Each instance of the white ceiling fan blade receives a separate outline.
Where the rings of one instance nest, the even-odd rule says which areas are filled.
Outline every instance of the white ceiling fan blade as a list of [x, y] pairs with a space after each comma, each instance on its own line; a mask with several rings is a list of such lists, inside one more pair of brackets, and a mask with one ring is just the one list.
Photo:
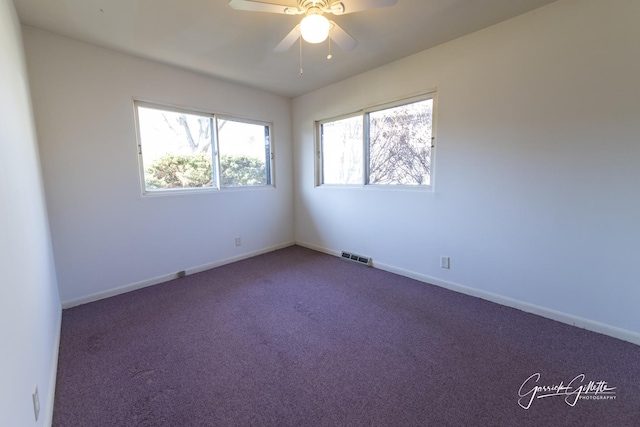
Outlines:
[[378, 8], [393, 6], [397, 4], [397, 0], [343, 0], [339, 1], [335, 1], [332, 3], [330, 8], [333, 13], [337, 15], [346, 14], [361, 11]]
[[334, 21], [330, 21], [332, 26], [330, 30], [329, 36], [341, 49], [345, 51], [349, 51], [353, 49], [357, 46], [357, 41], [338, 25]]
[[229, 6], [234, 9], [245, 11], [263, 12], [285, 14], [297, 14], [302, 13], [297, 8], [284, 5], [262, 2], [263, 1], [243, 0], [229, 0]]
[[280, 53], [288, 50], [298, 39], [301, 35], [300, 29], [300, 25], [297, 25], [274, 49], [274, 52]]

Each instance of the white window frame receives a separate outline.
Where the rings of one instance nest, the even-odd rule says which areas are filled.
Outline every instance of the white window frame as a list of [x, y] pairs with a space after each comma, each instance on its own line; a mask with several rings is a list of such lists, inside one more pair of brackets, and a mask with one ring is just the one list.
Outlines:
[[[316, 121], [315, 129], [316, 149], [316, 158], [317, 162], [316, 173], [316, 186], [339, 187], [362, 187], [364, 184], [324, 184], [324, 159], [322, 154], [323, 152], [323, 141], [321, 131], [322, 125], [341, 120], [360, 116], [363, 120], [363, 137], [364, 139], [365, 127], [364, 117], [361, 111], [338, 116]], [[366, 168], [363, 163], [363, 180], [366, 173]], [[367, 154], [363, 152], [363, 157]]]
[[[273, 141], [273, 126], [271, 123], [262, 121], [236, 117], [230, 115], [216, 114], [214, 119], [215, 125], [215, 132], [216, 152], [215, 159], [217, 163], [216, 167], [218, 184], [223, 191], [238, 189], [252, 189], [275, 187], [275, 182], [274, 159], [275, 159]], [[221, 169], [220, 164], [220, 154], [218, 136], [218, 120], [223, 120], [262, 126], [268, 128], [268, 137], [269, 155], [264, 157], [267, 161], [265, 165], [267, 172], [267, 184], [263, 185], [243, 186], [222, 186], [220, 178]]]
[[[136, 147], [138, 155], [138, 166], [142, 195], [154, 197], [159, 196], [192, 194], [196, 193], [228, 191], [241, 191], [256, 190], [268, 188], [275, 188], [275, 157], [273, 124], [269, 122], [245, 118], [231, 115], [208, 112], [192, 108], [164, 104], [137, 99], [133, 99], [133, 105], [136, 135]], [[171, 188], [152, 190], [146, 189], [145, 166], [143, 155], [138, 108], [138, 106], [163, 111], [196, 115], [211, 118], [211, 146], [213, 185], [209, 187], [175, 188]], [[218, 135], [218, 119], [268, 127], [269, 139], [269, 155], [265, 157], [268, 176], [266, 185], [228, 186], [221, 186], [220, 169], [220, 159]]]
[[[378, 104], [349, 113], [315, 121], [315, 153], [316, 161], [315, 186], [329, 188], [335, 187], [344, 188], [373, 188], [395, 190], [393, 189], [427, 191], [434, 191], [436, 140], [437, 91], [434, 90], [421, 94], [384, 103]], [[378, 184], [369, 183], [370, 170], [369, 157], [369, 114], [379, 111], [428, 100], [433, 101], [432, 112], [432, 122], [431, 137], [429, 185]], [[325, 184], [323, 174], [324, 169], [323, 146], [321, 131], [321, 125], [362, 115], [363, 125], [363, 147], [362, 170], [363, 176], [360, 184]]]

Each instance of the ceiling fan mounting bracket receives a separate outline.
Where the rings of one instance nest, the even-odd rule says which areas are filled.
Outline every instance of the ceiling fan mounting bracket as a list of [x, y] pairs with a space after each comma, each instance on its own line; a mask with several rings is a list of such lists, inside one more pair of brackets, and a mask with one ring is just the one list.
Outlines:
[[336, 15], [340, 15], [344, 13], [345, 12], [345, 8], [344, 3], [340, 2], [335, 2], [331, 4], [330, 8], [330, 12]]

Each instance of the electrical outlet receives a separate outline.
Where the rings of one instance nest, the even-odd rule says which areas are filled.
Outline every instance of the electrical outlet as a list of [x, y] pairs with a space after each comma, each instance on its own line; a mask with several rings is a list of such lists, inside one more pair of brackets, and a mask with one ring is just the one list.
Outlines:
[[36, 385], [34, 393], [32, 395], [35, 420], [38, 421], [40, 408], [38, 389], [37, 385]]
[[441, 268], [448, 269], [450, 269], [450, 257], [441, 256]]
[[241, 238], [237, 237], [236, 239], [235, 237], [235, 246], [237, 247], [241, 246]]

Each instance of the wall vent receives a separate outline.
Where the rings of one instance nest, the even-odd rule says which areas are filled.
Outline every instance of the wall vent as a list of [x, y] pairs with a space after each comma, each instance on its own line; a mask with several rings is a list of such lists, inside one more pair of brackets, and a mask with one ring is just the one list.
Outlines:
[[343, 251], [341, 255], [341, 259], [357, 263], [362, 265], [371, 266], [372, 261], [370, 257], [366, 257], [359, 255]]

